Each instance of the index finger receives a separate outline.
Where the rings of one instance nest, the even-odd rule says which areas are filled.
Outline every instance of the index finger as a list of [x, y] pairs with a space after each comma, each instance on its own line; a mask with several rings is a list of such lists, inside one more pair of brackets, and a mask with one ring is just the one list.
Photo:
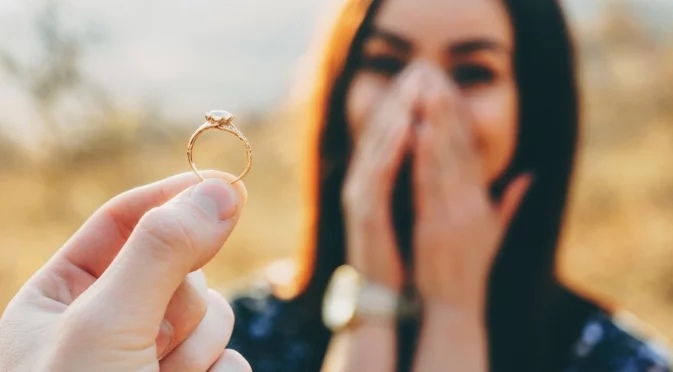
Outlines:
[[410, 66], [399, 75], [389, 90], [380, 100], [377, 104], [371, 105], [371, 124], [365, 127], [365, 133], [373, 133], [377, 138], [380, 133], [386, 133], [395, 121], [410, 125], [413, 118], [414, 104], [418, 97], [420, 92], [419, 87], [423, 72], [419, 65], [414, 64]]
[[[156, 182], [132, 189], [115, 197], [98, 209], [92, 216], [57, 253], [53, 260], [66, 260], [70, 263], [97, 278], [104, 272], [118, 253], [143, 215], [153, 208], [162, 205], [186, 189], [197, 184], [201, 181], [191, 172], [186, 172]], [[216, 171], [203, 171], [204, 178], [218, 178], [233, 181], [236, 177], [227, 173]], [[247, 191], [242, 181], [238, 181], [235, 185], [241, 196], [243, 206], [247, 198]]]

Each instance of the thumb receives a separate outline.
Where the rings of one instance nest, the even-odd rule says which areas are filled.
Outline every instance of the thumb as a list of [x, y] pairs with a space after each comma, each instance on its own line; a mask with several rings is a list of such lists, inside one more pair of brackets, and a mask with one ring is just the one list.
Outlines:
[[528, 173], [516, 177], [506, 189], [498, 212], [500, 223], [503, 229], [506, 229], [509, 225], [516, 212], [519, 208], [524, 196], [529, 189], [533, 179], [532, 175]]
[[232, 232], [240, 213], [242, 198], [236, 188], [225, 181], [216, 178], [206, 180], [185, 191], [161, 206], [148, 211], [139, 221], [126, 243], [101, 277], [89, 288], [87, 297], [95, 303], [97, 308], [109, 314], [114, 319], [122, 319], [148, 326], [158, 327], [172, 296], [187, 275], [205, 265], [218, 251]]

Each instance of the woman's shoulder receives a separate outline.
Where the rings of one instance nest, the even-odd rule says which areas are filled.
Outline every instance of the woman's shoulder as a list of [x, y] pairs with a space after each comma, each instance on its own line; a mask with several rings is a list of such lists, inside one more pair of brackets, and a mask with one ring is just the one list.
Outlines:
[[570, 365], [566, 372], [602, 371], [621, 372], [631, 371], [662, 372], [670, 372], [670, 351], [664, 339], [644, 323], [628, 312], [621, 311], [610, 313], [603, 311], [598, 311], [588, 318], [583, 328], [580, 338], [573, 347]]

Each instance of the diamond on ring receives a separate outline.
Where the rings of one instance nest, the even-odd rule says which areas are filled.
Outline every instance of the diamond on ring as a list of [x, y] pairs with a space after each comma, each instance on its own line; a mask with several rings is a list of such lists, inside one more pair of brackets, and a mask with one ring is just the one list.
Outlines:
[[216, 125], [224, 125], [231, 124], [234, 118], [232, 114], [226, 111], [222, 110], [213, 110], [206, 113], [205, 118], [209, 123]]

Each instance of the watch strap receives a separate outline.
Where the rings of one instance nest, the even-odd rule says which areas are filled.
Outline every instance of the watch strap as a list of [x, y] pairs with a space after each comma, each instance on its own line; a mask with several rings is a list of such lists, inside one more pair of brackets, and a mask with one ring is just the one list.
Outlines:
[[420, 312], [420, 302], [415, 291], [403, 291], [399, 293], [383, 285], [363, 279], [361, 290], [358, 300], [356, 313], [356, 317], [361, 318], [366, 318], [370, 320], [377, 320], [386, 322], [416, 318]]
[[356, 314], [358, 317], [373, 318], [386, 321], [396, 320], [400, 299], [400, 295], [386, 286], [375, 283], [364, 279], [358, 299]]

